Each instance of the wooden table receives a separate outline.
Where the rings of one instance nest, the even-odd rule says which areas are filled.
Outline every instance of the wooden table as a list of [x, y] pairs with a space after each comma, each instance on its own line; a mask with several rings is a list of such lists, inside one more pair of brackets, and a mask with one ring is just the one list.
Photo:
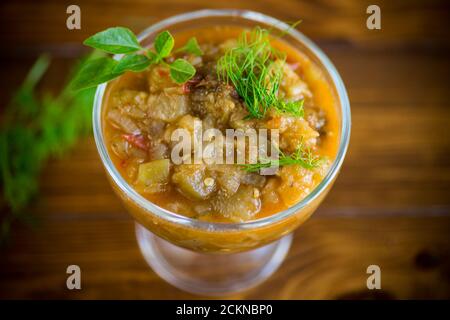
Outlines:
[[[81, 39], [108, 26], [125, 25], [137, 31], [162, 18], [178, 13], [205, 8], [246, 8], [269, 14], [286, 21], [304, 20], [298, 28], [318, 43], [335, 64], [346, 84], [351, 102], [353, 126], [349, 151], [338, 180], [327, 198], [312, 218], [296, 231], [293, 246], [285, 262], [276, 274], [258, 288], [232, 297], [249, 299], [382, 298], [450, 298], [450, 158], [449, 120], [450, 113], [449, 8], [444, 1], [376, 1], [382, 9], [382, 30], [367, 30], [365, 10], [372, 1], [266, 1], [235, 0], [221, 1], [141, 0], [77, 1], [82, 11], [82, 30], [70, 31], [65, 28], [67, 2], [31, 1], [2, 1], [0, 7], [1, 59], [0, 100], [4, 106], [12, 89], [18, 85], [37, 54], [48, 50], [56, 59], [43, 86], [54, 89], [63, 79], [69, 63], [82, 52]], [[29, 207], [41, 223], [34, 230], [16, 224], [9, 247], [0, 251], [0, 298], [142, 299], [197, 298], [167, 284], [151, 271], [141, 256], [134, 237], [134, 224], [108, 185], [92, 139], [88, 138], [65, 158], [51, 161], [42, 174], [40, 198]], [[66, 266], [76, 264], [82, 268], [82, 291], [66, 290]], [[366, 267], [372, 264], [380, 265], [382, 273], [382, 290], [369, 291], [366, 287]]]

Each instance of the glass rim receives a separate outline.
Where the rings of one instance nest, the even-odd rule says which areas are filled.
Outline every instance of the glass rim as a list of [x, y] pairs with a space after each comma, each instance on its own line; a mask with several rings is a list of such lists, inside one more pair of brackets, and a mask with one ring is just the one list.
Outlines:
[[[208, 9], [189, 12], [169, 17], [152, 25], [139, 34], [138, 40], [141, 41], [153, 33], [164, 28], [169, 28], [172, 24], [180, 23], [195, 19], [213, 17], [231, 18], [236, 17], [273, 26], [278, 29], [287, 30], [287, 34], [307, 47], [323, 66], [330, 77], [335, 88], [340, 102], [341, 120], [340, 137], [338, 151], [334, 160], [326, 175], [318, 185], [304, 198], [289, 208], [266, 217], [245, 222], [234, 223], [214, 222], [203, 221], [181, 215], [158, 206], [135, 191], [122, 177], [109, 156], [104, 140], [101, 120], [103, 99], [106, 87], [106, 83], [99, 85], [95, 95], [93, 113], [93, 128], [95, 141], [100, 157], [107, 172], [118, 187], [138, 206], [163, 220], [193, 228], [206, 230], [211, 232], [218, 231], [229, 231], [255, 229], [267, 226], [283, 220], [295, 214], [316, 199], [334, 179], [338, 173], [347, 152], [350, 136], [351, 121], [350, 104], [344, 84], [337, 70], [329, 59], [315, 43], [296, 29], [277, 19], [255, 11], [229, 9], [223, 10]], [[118, 59], [121, 55], [117, 55], [113, 58]]]

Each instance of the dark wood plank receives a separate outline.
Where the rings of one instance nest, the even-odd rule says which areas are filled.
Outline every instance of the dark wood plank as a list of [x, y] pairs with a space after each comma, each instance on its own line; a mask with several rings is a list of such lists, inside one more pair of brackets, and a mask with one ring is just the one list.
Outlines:
[[[111, 0], [107, 2], [81, 0], [77, 2], [82, 11], [82, 29], [78, 31], [70, 31], [65, 28], [67, 2], [61, 1], [56, 2], [48, 0], [39, 2], [28, 0], [26, 1], [3, 1], [1, 5], [0, 24], [0, 36], [10, 43], [23, 46], [37, 46], [57, 44], [67, 42], [79, 42], [95, 32], [114, 25], [126, 25], [137, 31], [141, 30], [154, 22], [163, 18], [188, 11], [206, 9], [232, 8], [254, 10], [274, 16], [285, 21], [295, 21], [302, 19], [301, 29], [308, 35], [314, 38], [329, 39], [333, 41], [341, 40], [373, 46], [385, 45], [396, 46], [420, 42], [436, 44], [441, 41], [448, 41], [449, 29], [444, 27], [449, 18], [448, 2], [443, 0], [425, 1], [377, 1], [382, 11], [382, 32], [371, 32], [366, 27], [366, 8], [374, 2], [368, 0], [336, 1], [306, 1], [284, 0], [281, 5], [277, 0], [257, 1], [244, 0], [218, 1], [201, 0], [193, 2], [178, 0], [127, 1]], [[30, 37], [30, 29], [39, 37]]]
[[[325, 299], [350, 297], [370, 298], [376, 295], [386, 298], [444, 298], [449, 296], [450, 241], [446, 233], [450, 225], [449, 217], [391, 218], [364, 217], [340, 218], [320, 217], [320, 212], [298, 229], [294, 243], [287, 259], [278, 272], [259, 288], [233, 296], [233, 298], [264, 299]], [[13, 244], [0, 261], [0, 298], [70, 298], [83, 299], [104, 298], [133, 299], [180, 298], [196, 298], [165, 283], [152, 272], [142, 258], [135, 242], [133, 221], [124, 213], [114, 218], [110, 217], [96, 218], [83, 215], [53, 216], [43, 220], [40, 228], [33, 232], [24, 228], [18, 228], [12, 240]], [[65, 270], [69, 264], [78, 264], [82, 271], [82, 290], [77, 292], [65, 289], [66, 274]], [[382, 291], [375, 293], [366, 289], [367, 267], [373, 264], [379, 265], [382, 273]]]

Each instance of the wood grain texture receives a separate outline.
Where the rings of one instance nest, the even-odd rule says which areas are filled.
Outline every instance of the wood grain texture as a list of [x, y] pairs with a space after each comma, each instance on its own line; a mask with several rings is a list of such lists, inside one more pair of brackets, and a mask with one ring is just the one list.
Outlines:
[[[65, 24], [67, 2], [41, 1], [3, 1], [0, 5], [0, 39], [9, 45], [0, 51], [0, 103], [4, 105], [11, 91], [18, 85], [34, 59], [41, 51], [50, 51], [55, 59], [42, 86], [43, 91], [57, 89], [74, 59], [84, 50], [78, 43], [87, 36], [111, 25], [126, 25], [137, 31], [160, 19], [177, 13], [204, 8], [243, 8], [264, 12], [286, 21], [304, 19], [299, 29], [316, 41], [337, 67], [347, 87], [352, 107], [352, 136], [348, 154], [339, 177], [329, 195], [313, 217], [296, 232], [294, 243], [286, 261], [275, 275], [257, 289], [234, 296], [234, 298], [264, 299], [365, 298], [450, 298], [450, 160], [450, 140], [448, 130], [450, 115], [450, 92], [449, 28], [445, 25], [450, 17], [446, 1], [379, 1], [382, 12], [382, 31], [369, 31], [365, 26], [365, 10], [370, 1], [277, 1], [273, 0], [255, 1], [148, 1], [140, 0], [78, 1], [82, 11], [82, 31], [67, 31]], [[0, 298], [146, 299], [197, 298], [172, 287], [156, 276], [145, 263], [135, 242], [133, 223], [108, 185], [92, 139], [87, 137], [65, 158], [51, 160], [41, 176], [41, 196], [29, 207], [40, 223], [34, 230], [19, 225], [15, 227], [11, 244], [0, 252]], [[71, 263], [82, 267], [82, 291], [76, 292], [65, 290], [66, 268]], [[366, 267], [375, 263], [382, 268], [382, 291], [375, 292], [366, 289]]]
[[[366, 288], [366, 267], [372, 264], [380, 265], [382, 272], [382, 290], [378, 294], [386, 298], [444, 298], [450, 294], [448, 285], [450, 260], [447, 217], [381, 217], [321, 217], [320, 210], [317, 215], [303, 225], [296, 233], [294, 244], [285, 262], [276, 274], [258, 288], [229, 298], [270, 299], [323, 299], [352, 297], [367, 298], [377, 295]], [[141, 256], [135, 242], [134, 224], [124, 212], [116, 217], [109, 215], [94, 215], [88, 218], [74, 214], [48, 215], [36, 231], [17, 229], [13, 244], [4, 255], [1, 261], [1, 285], [0, 298], [66, 298], [89, 299], [101, 298], [140, 299], [198, 298], [173, 288], [151, 272]], [[66, 274], [64, 269], [71, 264], [78, 264], [82, 270], [82, 291], [71, 291], [65, 289]]]

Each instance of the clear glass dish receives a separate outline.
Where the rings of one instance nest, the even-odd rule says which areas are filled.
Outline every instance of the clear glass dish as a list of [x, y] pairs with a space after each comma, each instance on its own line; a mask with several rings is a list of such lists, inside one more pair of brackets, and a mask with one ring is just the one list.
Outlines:
[[301, 33], [276, 19], [256, 12], [239, 10], [202, 10], [174, 16], [152, 25], [141, 33], [138, 38], [143, 46], [148, 46], [159, 32], [167, 29], [174, 33], [188, 28], [223, 25], [236, 25], [249, 28], [256, 25], [277, 30], [288, 30], [283, 39], [309, 57], [323, 72], [333, 86], [333, 90], [338, 102], [338, 112], [340, 124], [339, 149], [327, 175], [308, 196], [288, 209], [267, 217], [243, 223], [214, 223], [196, 220], [166, 210], [147, 200], [138, 193], [123, 179], [111, 160], [104, 142], [102, 123], [102, 109], [106, 84], [100, 85], [97, 90], [94, 104], [93, 119], [94, 135], [99, 154], [113, 188], [137, 222], [136, 231], [138, 242], [145, 259], [160, 276], [177, 287], [191, 292], [212, 295], [219, 295], [243, 290], [255, 285], [270, 276], [279, 266], [288, 252], [291, 240], [291, 232], [311, 216], [329, 191], [341, 167], [349, 142], [351, 121], [349, 100], [343, 83], [337, 71], [325, 54], [310, 40]]

